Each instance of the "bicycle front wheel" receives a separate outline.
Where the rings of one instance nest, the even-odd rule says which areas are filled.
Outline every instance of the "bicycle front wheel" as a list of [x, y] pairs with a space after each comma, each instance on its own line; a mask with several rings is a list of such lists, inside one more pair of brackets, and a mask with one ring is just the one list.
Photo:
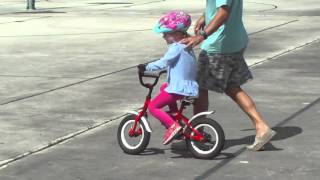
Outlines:
[[121, 148], [125, 153], [130, 154], [138, 154], [144, 151], [148, 144], [149, 144], [150, 138], [150, 132], [146, 131], [146, 126], [142, 123], [138, 123], [137, 129], [140, 133], [136, 135], [132, 136], [129, 135], [129, 131], [134, 124], [136, 115], [127, 115], [121, 122], [118, 128], [117, 139], [118, 139], [118, 143]]

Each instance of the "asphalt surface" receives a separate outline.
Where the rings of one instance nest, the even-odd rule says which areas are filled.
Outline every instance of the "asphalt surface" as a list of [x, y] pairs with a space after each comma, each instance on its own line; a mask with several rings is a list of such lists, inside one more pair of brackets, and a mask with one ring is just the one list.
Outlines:
[[116, 140], [117, 127], [126, 111], [141, 107], [146, 90], [138, 84], [135, 65], [159, 58], [166, 48], [162, 39], [150, 30], [160, 15], [170, 10], [179, 8], [188, 11], [195, 21], [203, 11], [204, 3], [187, 0], [182, 4], [180, 0], [164, 1], [79, 1], [75, 2], [67, 0], [41, 1], [37, 4], [38, 11], [25, 11], [25, 2], [21, 0], [8, 0], [0, 2], [0, 103], [1, 137], [0, 144], [0, 179], [49, 179], [155, 179], [292, 179], [316, 179], [319, 174], [319, 150], [317, 122], [320, 111], [320, 89], [319, 52], [320, 8], [317, 1], [267, 1], [245, 2], [245, 11], [244, 20], [250, 36], [250, 43], [246, 52], [246, 59], [252, 70], [255, 79], [244, 86], [245, 90], [254, 98], [259, 110], [278, 134], [264, 152], [247, 152], [244, 146], [253, 142], [254, 131], [249, 120], [232, 101], [224, 95], [214, 93], [210, 94], [211, 109], [218, 111], [212, 117], [222, 125], [226, 135], [226, 145], [221, 155], [212, 160], [199, 160], [190, 155], [183, 144], [161, 145], [161, 139], [164, 129], [155, 119], [150, 119], [154, 132], [147, 150], [144, 154], [137, 156], [125, 155], [118, 146]]

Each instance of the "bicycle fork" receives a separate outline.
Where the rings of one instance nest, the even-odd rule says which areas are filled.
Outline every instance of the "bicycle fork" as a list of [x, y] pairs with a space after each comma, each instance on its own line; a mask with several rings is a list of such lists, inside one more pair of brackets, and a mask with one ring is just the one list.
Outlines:
[[147, 110], [149, 104], [151, 100], [151, 96], [147, 96], [146, 99], [146, 100], [142, 109], [142, 111], [139, 111], [138, 115], [135, 117], [135, 121], [133, 126], [130, 128], [129, 132], [129, 136], [132, 137], [136, 137], [142, 134], [142, 131], [140, 127], [138, 130], [136, 130], [137, 126], [141, 119], [145, 114]]

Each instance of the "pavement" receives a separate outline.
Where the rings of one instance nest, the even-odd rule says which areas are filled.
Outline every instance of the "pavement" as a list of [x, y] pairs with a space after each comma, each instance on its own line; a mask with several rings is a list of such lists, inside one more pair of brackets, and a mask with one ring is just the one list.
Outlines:
[[[164, 130], [156, 120], [150, 119], [154, 132], [147, 150], [144, 154], [137, 156], [125, 155], [116, 143], [117, 126], [127, 111], [140, 107], [146, 94], [146, 90], [138, 84], [135, 65], [142, 63], [152, 61], [160, 57], [167, 48], [160, 36], [150, 30], [161, 15], [172, 9], [182, 9], [190, 13], [194, 21], [201, 15], [206, 1], [183, 0], [152, 1], [134, 0], [122, 1], [95, 0], [57, 0], [41, 1], [36, 3], [37, 11], [25, 11], [26, 2], [22, 0], [2, 0], [0, 4], [0, 126], [1, 130], [0, 149], [0, 179], [54, 180], [92, 179], [103, 180], [154, 179], [278, 179], [315, 180], [318, 176], [320, 148], [318, 141], [319, 133], [317, 128], [320, 111], [320, 65], [319, 61], [320, 39], [320, 7], [317, 0], [293, 1], [258, 0], [245, 2], [244, 21], [250, 37], [250, 43], [246, 51], [246, 60], [252, 70], [255, 79], [243, 87], [252, 97], [263, 116], [278, 134], [267, 147], [266, 151], [258, 152], [249, 152], [245, 150], [245, 145], [252, 143], [255, 132], [249, 119], [227, 96], [215, 93], [210, 94], [210, 108], [218, 111], [212, 117], [222, 125], [226, 135], [226, 144], [220, 156], [212, 160], [199, 160], [192, 157], [182, 144], [162, 145], [161, 138]], [[187, 114], [191, 115], [190, 108]]]

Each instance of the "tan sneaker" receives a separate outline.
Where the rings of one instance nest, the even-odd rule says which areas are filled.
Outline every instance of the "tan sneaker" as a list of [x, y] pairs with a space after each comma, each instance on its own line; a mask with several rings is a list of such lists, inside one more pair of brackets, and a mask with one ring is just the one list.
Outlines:
[[267, 129], [269, 130], [261, 137], [255, 137], [255, 140], [253, 144], [251, 145], [246, 146], [248, 150], [253, 151], [257, 151], [262, 150], [263, 146], [269, 142], [276, 134], [277, 133], [273, 130], [271, 129]]

